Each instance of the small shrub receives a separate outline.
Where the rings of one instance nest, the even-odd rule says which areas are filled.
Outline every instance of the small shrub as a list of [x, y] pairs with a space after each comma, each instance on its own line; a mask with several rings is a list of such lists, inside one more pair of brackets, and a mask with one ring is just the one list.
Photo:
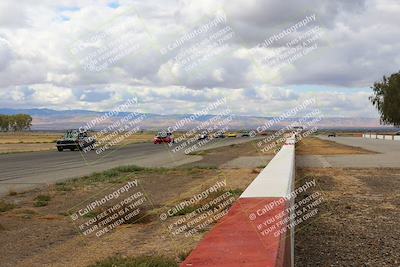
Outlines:
[[148, 256], [130, 257], [126, 257], [114, 256], [116, 257], [111, 257], [98, 262], [88, 267], [178, 267], [178, 264], [172, 259], [166, 257], [160, 256]]
[[201, 205], [195, 205], [191, 206], [187, 206], [175, 213], [174, 212], [174, 216], [176, 216], [185, 215], [190, 213], [201, 207]]
[[120, 172], [118, 170], [114, 169], [109, 169], [111, 170], [107, 170], [102, 173], [102, 175], [103, 175], [108, 178], [112, 178], [118, 176]]
[[9, 196], [13, 196], [17, 195], [17, 192], [12, 190], [11, 189], [8, 193]]
[[141, 171], [145, 169], [144, 167], [140, 167], [135, 165], [129, 165], [125, 166], [121, 166], [114, 169], [117, 170], [117, 171], [125, 173], [126, 172], [132, 172]]
[[72, 191], [72, 187], [67, 185], [67, 183], [63, 182], [59, 182], [57, 183], [56, 184], [56, 190], [59, 191]]
[[227, 191], [229, 192], [235, 197], [239, 197], [243, 192], [243, 190], [241, 189], [231, 189]]
[[47, 206], [49, 201], [50, 201], [51, 197], [48, 195], [39, 195], [34, 199], [36, 202], [34, 204], [35, 207], [40, 207]]
[[86, 213], [81, 217], [90, 218], [94, 218], [99, 214], [102, 212], [92, 211], [91, 211]]
[[15, 205], [11, 203], [6, 202], [2, 200], [0, 200], [0, 212], [5, 212], [10, 210], [16, 207], [15, 206]]
[[179, 261], [183, 262], [189, 255], [191, 252], [192, 251], [183, 251], [179, 253], [178, 256]]
[[214, 165], [208, 165], [206, 166], [197, 166], [186, 168], [189, 169], [196, 169], [203, 170], [201, 169], [209, 170], [218, 169], [218, 167]]

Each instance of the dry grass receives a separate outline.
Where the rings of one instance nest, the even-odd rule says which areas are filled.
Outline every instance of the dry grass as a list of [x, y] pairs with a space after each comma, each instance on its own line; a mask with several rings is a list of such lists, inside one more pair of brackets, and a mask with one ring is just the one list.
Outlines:
[[155, 134], [153, 133], [136, 133], [138, 134], [134, 134], [128, 137], [123, 141], [122, 140], [122, 144], [133, 143], [151, 142], [153, 139]]
[[34, 144], [53, 143], [58, 139], [62, 137], [62, 133], [43, 133], [23, 132], [10, 132], [6, 133], [0, 133], [0, 143], [1, 145], [6, 144]]
[[55, 143], [43, 143], [41, 144], [0, 144], [0, 154], [12, 153], [27, 152], [33, 152], [44, 151], [55, 150], [56, 148], [54, 144]]
[[[56, 150], [55, 143], [58, 139], [62, 138], [63, 134], [61, 133], [47, 133], [25, 132], [18, 132], [16, 133], [0, 133], [0, 153], [32, 152], [43, 151]], [[150, 132], [146, 132], [144, 133], [139, 133], [133, 134], [122, 140], [118, 145], [124, 145], [136, 143], [151, 142], [155, 134]], [[115, 139], [119, 138], [119, 136], [116, 136]]]
[[16, 132], [10, 132], [4, 133], [3, 131], [0, 135], [0, 153], [28, 152], [35, 151], [40, 151], [55, 150], [54, 144], [57, 139], [61, 138], [62, 134], [60, 133], [50, 133]]
[[341, 144], [337, 143], [333, 141], [322, 140], [318, 138], [314, 137], [309, 137], [300, 141], [296, 146], [296, 155], [334, 155], [357, 154], [366, 154], [377, 153], [370, 151], [357, 147], [348, 146]]

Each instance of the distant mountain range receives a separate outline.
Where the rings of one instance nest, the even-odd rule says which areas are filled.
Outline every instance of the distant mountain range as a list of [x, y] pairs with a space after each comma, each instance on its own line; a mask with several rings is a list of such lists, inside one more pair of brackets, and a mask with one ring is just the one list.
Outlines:
[[[61, 130], [73, 128], [78, 128], [84, 125], [88, 122], [107, 113], [87, 110], [63, 110], [41, 109], [18, 109], [0, 108], [0, 114], [5, 114], [9, 115], [21, 113], [28, 114], [33, 117], [33, 130]], [[323, 118], [315, 125], [321, 128], [391, 128], [388, 126], [380, 126], [378, 118], [349, 118], [330, 117]], [[140, 125], [143, 130], [157, 130], [173, 126], [179, 121], [189, 117], [194, 114], [184, 114], [166, 115], [146, 113], [145, 118]], [[228, 126], [232, 129], [254, 129], [272, 119], [274, 117], [244, 116], [240, 116], [236, 115]], [[183, 125], [180, 129], [185, 130], [197, 125], [215, 115], [202, 115], [191, 121]], [[108, 118], [94, 128], [100, 129], [129, 114], [129, 112], [120, 112], [117, 117]], [[294, 122], [299, 119], [291, 117], [283, 120], [275, 124], [272, 128], [279, 128]], [[311, 121], [313, 118], [309, 118]]]

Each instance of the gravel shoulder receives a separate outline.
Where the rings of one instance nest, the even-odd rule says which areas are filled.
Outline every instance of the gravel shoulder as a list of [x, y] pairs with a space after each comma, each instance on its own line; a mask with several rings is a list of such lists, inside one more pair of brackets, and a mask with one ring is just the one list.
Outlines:
[[317, 186], [312, 190], [297, 197], [296, 202], [300, 201], [315, 191], [319, 191], [323, 197], [323, 202], [319, 205], [317, 215], [313, 218], [306, 221], [297, 227], [295, 236], [296, 266], [400, 266], [400, 244], [398, 240], [400, 233], [400, 190], [400, 169], [378, 168], [357, 169], [353, 168], [320, 168], [306, 169], [298, 169], [296, 184], [302, 184], [315, 178]]

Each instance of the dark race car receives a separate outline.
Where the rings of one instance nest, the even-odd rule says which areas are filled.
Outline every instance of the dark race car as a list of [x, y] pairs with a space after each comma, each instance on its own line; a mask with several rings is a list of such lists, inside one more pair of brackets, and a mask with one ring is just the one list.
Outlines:
[[91, 146], [93, 147], [96, 142], [95, 138], [88, 135], [89, 134], [85, 131], [81, 131], [74, 129], [73, 130], [69, 130], [64, 134], [63, 139], [57, 141], [56, 145], [57, 149], [61, 152], [65, 149], [69, 149], [72, 151], [78, 149], [78, 150], [82, 150], [90, 147]]
[[202, 140], [209, 139], [209, 136], [207, 132], [203, 132], [205, 133], [201, 133], [198, 137], [198, 140]]
[[168, 132], [160, 132], [154, 137], [153, 142], [154, 144], [169, 143], [174, 143], [174, 137], [172, 133]]
[[250, 132], [249, 131], [245, 131], [243, 132], [242, 132], [241, 136], [244, 137], [250, 137]]
[[225, 132], [218, 132], [215, 134], [215, 138], [224, 138], [227, 136], [223, 133]]

